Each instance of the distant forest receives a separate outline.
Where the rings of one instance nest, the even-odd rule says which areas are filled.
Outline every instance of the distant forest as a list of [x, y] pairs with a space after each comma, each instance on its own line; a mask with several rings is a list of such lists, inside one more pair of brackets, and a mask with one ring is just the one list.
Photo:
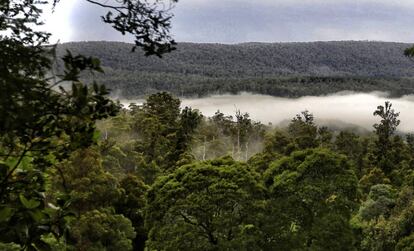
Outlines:
[[232, 45], [181, 43], [177, 46], [177, 50], [160, 59], [155, 57], [145, 57], [142, 52], [131, 53], [132, 44], [116, 42], [86, 42], [66, 43], [58, 46], [58, 56], [63, 55], [67, 48], [73, 52], [100, 58], [106, 74], [90, 75], [83, 76], [88, 81], [95, 79], [112, 89], [112, 94], [128, 98], [137, 97], [161, 91], [167, 91], [179, 96], [205, 96], [213, 94], [249, 92], [285, 97], [298, 97], [308, 95], [323, 95], [343, 91], [356, 91], [361, 92], [382, 91], [389, 92], [391, 96], [399, 96], [414, 93], [414, 62], [403, 56], [403, 51], [411, 45], [402, 43], [374, 42], [360, 42], [349, 41], [345, 42], [276, 43], [248, 43]]

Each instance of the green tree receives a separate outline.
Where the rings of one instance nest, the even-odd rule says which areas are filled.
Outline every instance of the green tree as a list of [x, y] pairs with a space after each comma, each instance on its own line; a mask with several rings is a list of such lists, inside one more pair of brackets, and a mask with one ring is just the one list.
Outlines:
[[166, 92], [150, 95], [135, 116], [134, 121], [134, 128], [140, 137], [137, 146], [137, 151], [143, 153], [147, 162], [149, 163], [153, 161], [158, 165], [165, 169], [167, 165], [165, 161], [166, 156], [169, 156], [173, 150], [180, 112], [180, 100], [167, 93]]
[[[87, 70], [101, 72], [99, 60], [91, 57], [75, 56], [68, 52], [63, 59], [65, 69], [61, 75], [49, 77], [53, 67], [54, 46], [48, 46], [49, 33], [40, 31], [42, 7], [58, 4], [59, 0], [44, 1], [30, 0], [12, 0], [0, 2], [0, 170], [0, 241], [20, 244], [24, 250], [47, 249], [47, 244], [40, 239], [42, 235], [52, 232], [58, 236], [62, 234], [65, 224], [63, 203], [47, 201], [44, 196], [46, 179], [45, 170], [68, 158], [73, 151], [87, 147], [96, 142], [95, 121], [115, 114], [118, 110], [117, 105], [104, 96], [109, 94], [105, 87], [92, 83], [88, 86], [79, 81], [80, 72]], [[172, 50], [172, 41], [169, 36], [170, 16], [166, 10], [158, 8], [159, 0], [155, 3], [128, 0], [112, 6], [103, 2], [88, 0], [87, 1], [112, 10], [104, 18], [104, 22], [111, 24], [114, 28], [122, 33], [132, 33], [135, 37], [136, 46], [144, 48], [147, 54], [160, 54]], [[65, 90], [59, 85], [64, 81], [73, 83], [70, 90]]]
[[359, 136], [354, 133], [350, 131], [341, 131], [335, 139], [334, 144], [334, 149], [339, 153], [346, 155], [355, 167], [356, 169], [356, 173], [360, 178], [363, 173], [365, 165], [364, 158], [367, 152], [367, 148], [365, 143]]
[[386, 175], [390, 173], [395, 163], [392, 163], [389, 158], [390, 152], [392, 149], [392, 137], [394, 134], [396, 129], [400, 123], [400, 120], [398, 119], [399, 113], [394, 111], [392, 108], [392, 104], [388, 101], [386, 101], [384, 106], [378, 106], [376, 111], [374, 112], [374, 116], [378, 116], [381, 118], [381, 122], [378, 124], [374, 124], [375, 132], [377, 136], [376, 147], [375, 153], [376, 157], [377, 165], [383, 170]]
[[89, 211], [84, 214], [74, 223], [70, 238], [75, 242], [74, 250], [97, 251], [106, 250], [110, 251], [121, 250], [132, 250], [132, 240], [135, 236], [135, 233], [130, 221], [122, 215], [116, 214], [110, 209], [94, 209], [96, 210]]
[[151, 250], [244, 250], [257, 249], [261, 238], [260, 233], [259, 217], [262, 205], [263, 193], [264, 191], [257, 174], [249, 169], [247, 165], [234, 161], [230, 157], [182, 166], [169, 175], [161, 177], [156, 181], [147, 194], [148, 205], [146, 211], [146, 223], [149, 229], [149, 239], [146, 246]]
[[359, 211], [359, 215], [364, 221], [369, 221], [373, 219], [377, 219], [381, 216], [388, 217], [392, 208], [396, 205], [396, 197], [395, 190], [389, 185], [383, 184], [379, 184], [371, 187], [370, 193], [369, 194], [367, 200], [362, 203]]
[[49, 192], [61, 192], [69, 195], [71, 199], [70, 209], [75, 211], [79, 215], [87, 211], [90, 211], [94, 209], [110, 207], [116, 203], [120, 198], [123, 192], [117, 179], [112, 175], [104, 170], [102, 166], [102, 162], [100, 154], [95, 149], [83, 149], [74, 153], [69, 160], [57, 165], [56, 170], [54, 170], [52, 175], [53, 183], [53, 189]]
[[[412, 240], [414, 225], [414, 195], [412, 186], [403, 187], [396, 198], [394, 197], [393, 192], [389, 193], [388, 189], [384, 189], [379, 186], [380, 192], [376, 192], [378, 196], [375, 198], [381, 207], [372, 207], [377, 216], [379, 212], [386, 212], [375, 220], [362, 222], [363, 234], [363, 239], [361, 243], [361, 250], [368, 250], [382, 251], [391, 250], [409, 250], [412, 245], [411, 239]], [[388, 206], [392, 206], [391, 210]]]
[[187, 107], [182, 110], [180, 108], [180, 100], [165, 92], [150, 95], [142, 106], [136, 110], [134, 129], [140, 137], [137, 143], [136, 151], [142, 153], [147, 164], [153, 162], [163, 171], [173, 170], [176, 166], [177, 162], [189, 151], [190, 144], [196, 129], [200, 123], [202, 118], [201, 114], [196, 110]]
[[268, 218], [265, 232], [269, 241], [269, 247], [277, 245], [282, 249], [293, 250], [353, 250], [353, 236], [349, 221], [357, 205], [357, 180], [351, 166], [345, 157], [324, 149], [317, 149], [294, 152], [289, 156], [274, 162], [264, 175], [264, 180], [269, 192], [269, 205], [267, 214]]
[[390, 180], [384, 173], [380, 168], [375, 167], [375, 168], [370, 169], [368, 173], [363, 176], [362, 177], [359, 181], [359, 185], [362, 190], [364, 194], [368, 194], [372, 186], [380, 184], [390, 184], [391, 182]]
[[[88, 149], [83, 149], [74, 153], [69, 160], [57, 165], [55, 172], [51, 172], [51, 178], [53, 181], [53, 186], [48, 193], [48, 197], [52, 198], [61, 194], [67, 194], [70, 198], [69, 210], [74, 212], [76, 217], [74, 217], [70, 220], [68, 228], [65, 233], [66, 240], [60, 240], [68, 244], [70, 250], [71, 247], [77, 250], [114, 250], [118, 248], [122, 248], [122, 250], [132, 250], [132, 241], [136, 235], [133, 228], [139, 229], [142, 236], [143, 221], [137, 220], [135, 226], [130, 222], [137, 219], [136, 215], [132, 211], [143, 207], [144, 202], [132, 203], [133, 195], [141, 196], [136, 190], [142, 193], [141, 189], [146, 187], [136, 187], [134, 191], [129, 183], [129, 179], [124, 179], [121, 183], [112, 175], [104, 170], [102, 166], [102, 159], [98, 151], [90, 148]], [[135, 206], [128, 211], [125, 209], [128, 205]], [[140, 183], [134, 183], [135, 186]]]
[[267, 133], [264, 138], [264, 146], [263, 151], [258, 153], [250, 158], [248, 162], [251, 166], [255, 168], [255, 170], [262, 174], [268, 169], [270, 164], [274, 161], [284, 156], [289, 155], [292, 150], [292, 140], [288, 134], [284, 131], [277, 129], [272, 132]]
[[295, 145], [298, 149], [302, 149], [313, 148], [318, 146], [317, 135], [318, 137], [318, 131], [317, 127], [314, 123], [314, 119], [313, 114], [308, 112], [309, 111], [305, 111], [300, 114], [296, 115], [296, 117], [292, 119], [288, 127], [289, 134], [293, 137]]
[[120, 181], [120, 187], [124, 190], [120, 198], [114, 205], [116, 213], [123, 215], [128, 218], [131, 222], [133, 227], [136, 234], [135, 238], [133, 241], [133, 250], [145, 250], [145, 242], [147, 238], [147, 231], [144, 226], [144, 211], [146, 203], [145, 195], [149, 187], [142, 181], [137, 177], [130, 174]]

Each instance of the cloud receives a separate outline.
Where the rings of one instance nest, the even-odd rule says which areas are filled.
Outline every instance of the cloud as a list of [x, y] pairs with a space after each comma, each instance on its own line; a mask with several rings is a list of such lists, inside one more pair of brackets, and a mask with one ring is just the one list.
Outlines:
[[[238, 0], [182, 0], [177, 3], [174, 13], [172, 33], [177, 41], [233, 43], [256, 41], [269, 42], [292, 41], [355, 40], [376, 40], [410, 42], [414, 42], [414, 32], [412, 32], [411, 25], [414, 21], [414, 1], [410, 0], [391, 1], [387, 0]], [[125, 37], [119, 34], [107, 25], [103, 24], [99, 17], [105, 12], [100, 8], [90, 4], [83, 0], [69, 0], [61, 3], [72, 2], [71, 8], [66, 8], [53, 21], [53, 32], [64, 41], [75, 40], [115, 40], [132, 42], [131, 37]]]
[[[368, 4], [381, 5], [385, 5], [391, 7], [398, 7], [414, 9], [414, 4], [412, 0], [397, 0], [399, 1], [391, 0], [257, 0], [253, 2], [256, 5], [263, 5], [279, 7], [294, 6], [313, 6], [317, 5], [320, 6], [325, 5], [325, 6], [329, 5], [340, 6], [338, 5], [348, 4], [355, 5], [355, 6]], [[181, 0], [178, 5], [190, 5], [195, 6], [210, 5], [214, 5], [215, 3], [222, 4], [230, 4], [232, 5], [237, 4], [241, 4], [252, 3], [252, 0], [228, 0], [224, 1], [214, 0], [195, 0], [187, 1]]]
[[[342, 123], [341, 127], [345, 126], [356, 125], [364, 128], [369, 131], [373, 131], [373, 124], [378, 123], [380, 119], [372, 115], [378, 105], [384, 105], [385, 101], [390, 101], [396, 112], [400, 112], [400, 117], [401, 123], [397, 130], [406, 133], [413, 132], [414, 124], [414, 115], [412, 111], [414, 108], [414, 96], [404, 96], [400, 98], [391, 99], [386, 97], [386, 93], [372, 92], [374, 93], [339, 93], [321, 97], [308, 96], [295, 99], [275, 97], [264, 95], [244, 93], [240, 95], [216, 95], [208, 97], [195, 99], [182, 99], [182, 107], [188, 106], [200, 110], [206, 116], [211, 117], [218, 110], [228, 115], [234, 115], [237, 110], [249, 113], [252, 119], [261, 122], [265, 124], [270, 123], [274, 125], [278, 125], [286, 121], [290, 121], [295, 115], [307, 109], [314, 114], [316, 121], [324, 125], [334, 125], [338, 126]], [[122, 104], [127, 107], [129, 103], [142, 103], [144, 100], [121, 100]]]
[[410, 25], [414, 21], [411, 10], [406, 8], [406, 6], [414, 7], [414, 3], [402, 2], [406, 5], [399, 4], [391, 5], [387, 2], [366, 0], [352, 1], [292, 0], [288, 1], [274, 0], [251, 1], [233, 0], [222, 2], [215, 0], [206, 1], [202, 0], [197, 0], [193, 2], [176, 7], [175, 29], [176, 39], [180, 41], [213, 42], [221, 42], [228, 43], [254, 41], [272, 42], [285, 41], [345, 40], [386, 40], [410, 42], [414, 40]]
[[42, 18], [46, 24], [40, 29], [46, 30], [52, 34], [51, 42], [56, 42], [59, 40], [66, 41], [70, 41], [73, 32], [73, 28], [70, 23], [71, 18], [71, 14], [74, 8], [77, 4], [78, 0], [73, 0], [69, 1], [62, 1], [56, 7], [54, 11], [50, 5], [49, 5], [43, 9], [43, 13]]

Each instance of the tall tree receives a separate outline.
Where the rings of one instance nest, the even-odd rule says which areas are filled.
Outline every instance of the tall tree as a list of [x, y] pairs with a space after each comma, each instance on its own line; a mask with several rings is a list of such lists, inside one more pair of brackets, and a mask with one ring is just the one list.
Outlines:
[[389, 174], [392, 170], [392, 168], [395, 163], [390, 163], [389, 155], [392, 147], [392, 137], [395, 133], [396, 129], [400, 123], [399, 116], [399, 112], [395, 112], [392, 108], [392, 104], [388, 101], [387, 101], [384, 106], [378, 106], [376, 111], [374, 112], [374, 116], [379, 116], [381, 119], [380, 123], [374, 124], [375, 132], [377, 136], [376, 147], [375, 153], [376, 157], [377, 165], [383, 170], [385, 174]]
[[177, 98], [165, 92], [150, 95], [141, 107], [136, 109], [134, 128], [138, 134], [140, 139], [137, 142], [137, 151], [143, 154], [147, 163], [153, 162], [157, 165], [164, 171], [175, 169], [177, 163], [189, 149], [190, 144], [195, 130], [200, 123], [202, 116], [198, 111], [187, 107], [181, 110], [180, 105], [181, 101]]

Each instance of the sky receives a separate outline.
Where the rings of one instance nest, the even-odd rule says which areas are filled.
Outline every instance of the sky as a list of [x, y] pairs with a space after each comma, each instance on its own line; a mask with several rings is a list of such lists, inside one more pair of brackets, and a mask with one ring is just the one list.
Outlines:
[[[172, 34], [175, 40], [179, 42], [225, 43], [260, 42], [297, 42], [320, 41], [355, 40], [414, 42], [414, 31], [411, 26], [414, 22], [414, 0], [248, 0], [180, 0], [173, 9], [174, 17], [172, 21]], [[52, 42], [85, 41], [100, 40], [133, 42], [131, 37], [120, 35], [109, 26], [102, 23], [99, 16], [104, 14], [101, 8], [88, 3], [84, 0], [61, 0], [54, 13], [47, 12], [44, 17], [46, 24], [44, 28], [53, 34]], [[100, 0], [104, 2], [109, 0]]]

